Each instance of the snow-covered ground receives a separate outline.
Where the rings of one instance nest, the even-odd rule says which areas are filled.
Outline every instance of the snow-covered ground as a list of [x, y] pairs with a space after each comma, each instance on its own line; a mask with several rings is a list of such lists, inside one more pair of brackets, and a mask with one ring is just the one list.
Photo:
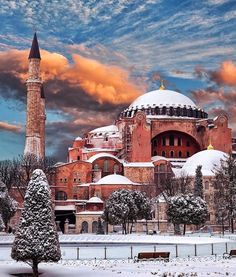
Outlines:
[[[97, 244], [138, 244], [177, 244], [204, 244], [221, 243], [225, 243], [231, 241], [227, 238], [212, 237], [180, 236], [173, 236], [151, 235], [136, 234], [126, 235], [114, 235], [116, 234], [108, 235], [103, 235], [83, 234], [78, 235], [60, 235], [59, 237], [60, 243], [65, 244], [69, 243], [84, 244], [96, 243]], [[7, 243], [12, 244], [14, 237], [13, 235], [0, 235], [0, 244], [4, 244]]]
[[[226, 260], [221, 259], [216, 261], [208, 260], [204, 258], [191, 261], [175, 260], [167, 263], [161, 262], [146, 262], [136, 263], [125, 261], [104, 261], [100, 262], [96, 261], [83, 262], [73, 261], [64, 261], [57, 264], [39, 264], [39, 270], [42, 274], [39, 276], [46, 277], [73, 277], [77, 276], [82, 277], [116, 277], [120, 276], [125, 277], [148, 277], [159, 276], [164, 277], [171, 276], [175, 277], [192, 276], [206, 277], [211, 276], [215, 277], [228, 276], [236, 276], [236, 259]], [[9, 262], [0, 262], [0, 276], [5, 277], [15, 273], [32, 272], [30, 267], [23, 263]]]
[[[224, 253], [236, 248], [236, 240], [224, 239], [217, 237], [201, 237], [191, 236], [187, 237], [173, 236], [149, 235], [139, 235], [135, 234], [129, 235], [94, 235], [84, 234], [82, 235], [61, 235], [60, 238], [62, 256], [63, 260], [71, 260], [104, 259], [123, 259], [134, 258], [140, 252], [145, 252], [166, 251], [170, 252], [170, 257], [173, 258], [177, 256], [179, 257], [198, 256], [208, 256], [214, 254], [221, 255]], [[11, 261], [11, 246], [14, 236], [2, 235], [0, 238], [0, 260]]]

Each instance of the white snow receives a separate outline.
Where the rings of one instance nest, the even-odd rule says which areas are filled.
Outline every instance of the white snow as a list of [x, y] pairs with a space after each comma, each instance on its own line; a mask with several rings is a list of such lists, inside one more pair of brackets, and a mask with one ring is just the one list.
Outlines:
[[152, 156], [151, 159], [153, 162], [161, 160], [169, 161], [168, 160], [166, 157], [161, 156]]
[[105, 126], [97, 128], [89, 132], [90, 133], [107, 133], [114, 132], [118, 132], [118, 127], [115, 125], [107, 125], [109, 126]]
[[89, 158], [87, 161], [88, 162], [92, 163], [96, 160], [100, 158], [106, 157], [108, 158], [112, 158], [120, 162], [120, 160], [115, 156], [111, 154], [107, 153], [100, 153], [96, 154]]
[[148, 108], [150, 106], [165, 106], [182, 107], [185, 105], [188, 109], [189, 107], [194, 108], [198, 108], [195, 104], [191, 99], [184, 95], [180, 93], [174, 91], [168, 90], [154, 90], [138, 97], [129, 107], [128, 109], [136, 109], [136, 108], [140, 109], [144, 107], [144, 108]]
[[227, 154], [221, 151], [211, 149], [213, 150], [204, 150], [199, 152], [188, 158], [182, 169], [179, 173], [183, 173], [189, 176], [195, 176], [196, 172], [195, 172], [198, 165], [202, 165], [202, 172], [203, 176], [213, 176], [214, 174], [214, 169], [215, 167], [219, 167], [221, 163], [221, 160], [225, 160], [227, 156]]
[[129, 163], [125, 162], [123, 164], [124, 167], [154, 167], [153, 163], [151, 162], [133, 162]]
[[75, 141], [79, 141], [83, 140], [79, 135], [75, 140]]
[[98, 184], [136, 184], [131, 181], [131, 180], [124, 176], [116, 174], [110, 174], [112, 175], [108, 175], [102, 178], [97, 182], [95, 183]]
[[103, 213], [103, 211], [83, 211], [78, 213], [80, 215], [102, 215]]
[[56, 205], [55, 208], [55, 210], [59, 211], [64, 210], [75, 210], [75, 205], [63, 205], [65, 206]]
[[[109, 243], [109, 244], [113, 243], [118, 244], [116, 243], [124, 244], [128, 243], [129, 244], [135, 243], [150, 244], [163, 244], [161, 245], [169, 244], [167, 245], [174, 244], [172, 245], [179, 244], [202, 244], [223, 243], [230, 242], [230, 239], [224, 238], [214, 237], [210, 237], [178, 236], [148, 235], [139, 234], [125, 235], [118, 235], [116, 234], [106, 235], [81, 234], [79, 235], [60, 235], [59, 238], [60, 243], [81, 243], [85, 242], [96, 243]], [[0, 244], [9, 244], [13, 242], [14, 236], [12, 235], [0, 235]], [[83, 211], [87, 213], [91, 211]]]
[[[39, 270], [42, 274], [39, 276], [46, 277], [63, 277], [67, 276], [76, 277], [116, 277], [120, 276], [125, 277], [151, 277], [156, 276], [165, 277], [177, 277], [192, 276], [205, 277], [209, 276], [213, 277], [230, 276], [228, 277], [236, 276], [236, 272], [235, 259], [227, 260], [223, 260], [222, 258], [216, 257], [216, 261], [213, 257], [198, 258], [187, 260], [178, 259], [168, 262], [157, 262], [159, 261], [133, 263], [133, 260], [127, 261], [62, 261], [58, 263], [47, 263], [49, 264], [41, 263], [39, 265]], [[8, 277], [10, 274], [26, 272], [31, 273], [32, 271], [30, 267], [23, 263], [10, 262], [0, 262], [0, 277]]]
[[93, 196], [95, 197], [91, 197], [87, 202], [88, 203], [103, 203], [103, 202], [99, 197]]

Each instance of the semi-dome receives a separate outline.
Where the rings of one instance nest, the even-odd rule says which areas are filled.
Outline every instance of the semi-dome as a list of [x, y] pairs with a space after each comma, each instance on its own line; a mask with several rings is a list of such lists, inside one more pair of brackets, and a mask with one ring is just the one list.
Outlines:
[[207, 114], [202, 109], [198, 108], [194, 102], [188, 97], [178, 92], [170, 90], [162, 89], [151, 91], [140, 96], [135, 100], [130, 105], [121, 115], [121, 117], [133, 117], [138, 110], [144, 111], [146, 115], [155, 116], [183, 117], [202, 118], [207, 118]]
[[226, 159], [227, 158], [227, 154], [221, 151], [212, 149], [210, 150], [204, 150], [199, 152], [188, 158], [186, 162], [182, 168], [180, 173], [183, 173], [189, 176], [195, 176], [197, 166], [201, 165], [202, 167], [201, 171], [202, 171], [203, 176], [213, 176], [215, 168], [219, 167], [221, 165], [221, 161]]
[[130, 184], [134, 184], [133, 182], [126, 177], [121, 175], [115, 174], [110, 174], [112, 175], [108, 175], [100, 179], [96, 184], [127, 184], [125, 185]]

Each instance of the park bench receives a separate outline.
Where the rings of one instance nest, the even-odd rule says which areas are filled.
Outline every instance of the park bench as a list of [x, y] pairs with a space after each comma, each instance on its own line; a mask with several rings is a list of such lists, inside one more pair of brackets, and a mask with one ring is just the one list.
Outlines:
[[232, 249], [228, 255], [228, 253], [224, 253], [223, 256], [223, 258], [227, 259], [236, 258], [236, 249]]
[[134, 259], [136, 262], [143, 260], [143, 261], [150, 260], [156, 260], [167, 261], [165, 262], [169, 261], [170, 252], [142, 252], [138, 253], [138, 256], [135, 256]]

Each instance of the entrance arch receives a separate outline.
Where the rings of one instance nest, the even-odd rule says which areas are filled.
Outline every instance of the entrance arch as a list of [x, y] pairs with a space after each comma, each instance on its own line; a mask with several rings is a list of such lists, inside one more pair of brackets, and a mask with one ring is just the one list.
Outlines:
[[193, 137], [186, 133], [178, 131], [170, 130], [172, 131], [167, 131], [159, 134], [153, 138], [152, 138], [151, 142], [152, 148], [152, 156], [157, 156], [155, 155], [164, 156], [167, 158], [187, 158], [200, 151], [201, 149], [199, 144]]

